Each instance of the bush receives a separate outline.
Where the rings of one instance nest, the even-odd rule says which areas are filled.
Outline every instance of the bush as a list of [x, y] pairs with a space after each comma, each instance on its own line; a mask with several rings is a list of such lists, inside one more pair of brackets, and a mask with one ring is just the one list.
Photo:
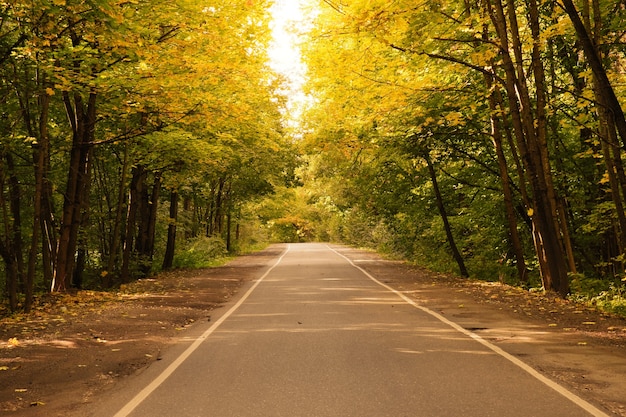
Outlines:
[[210, 237], [200, 236], [187, 241], [177, 252], [174, 258], [173, 265], [176, 268], [200, 268], [212, 266], [218, 261], [227, 256], [226, 243], [220, 237]]

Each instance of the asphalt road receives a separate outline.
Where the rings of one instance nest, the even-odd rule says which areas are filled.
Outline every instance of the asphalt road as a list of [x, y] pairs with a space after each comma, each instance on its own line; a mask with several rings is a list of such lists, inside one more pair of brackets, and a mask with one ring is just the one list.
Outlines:
[[515, 358], [435, 313], [414, 304], [359, 268], [359, 260], [349, 260], [325, 244], [293, 244], [266, 269], [264, 275], [244, 289], [241, 296], [225, 307], [222, 316], [198, 330], [195, 336], [171, 351], [99, 410], [102, 416], [163, 417], [327, 416], [342, 416], [515, 417], [602, 416], [606, 415], [535, 372]]

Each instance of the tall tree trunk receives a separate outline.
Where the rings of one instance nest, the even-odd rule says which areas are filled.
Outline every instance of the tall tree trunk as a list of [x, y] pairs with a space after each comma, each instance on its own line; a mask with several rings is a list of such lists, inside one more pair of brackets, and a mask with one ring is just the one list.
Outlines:
[[86, 266], [86, 262], [88, 254], [88, 250], [87, 237], [84, 232], [89, 223], [89, 217], [90, 201], [89, 197], [91, 189], [91, 167], [93, 151], [93, 147], [89, 147], [85, 153], [84, 168], [84, 175], [80, 185], [80, 191], [81, 197], [77, 202], [75, 209], [76, 211], [75, 218], [78, 223], [77, 227], [77, 232], [72, 242], [72, 246], [77, 254], [74, 267], [72, 271], [72, 287], [77, 288], [82, 288], [84, 270]]
[[626, 119], [623, 110], [608, 76], [601, 59], [601, 55], [597, 44], [593, 41], [592, 36], [578, 14], [578, 11], [572, 0], [560, 0], [564, 9], [572, 22], [574, 28], [578, 39], [583, 49], [587, 61], [594, 75], [594, 79], [597, 84], [597, 95], [603, 99], [600, 102], [612, 116], [614, 125], [621, 138], [622, 144], [622, 148], [626, 148]]
[[[52, 186], [46, 175], [43, 184], [41, 204], [42, 207], [41, 212], [42, 248], [42, 258], [43, 282], [44, 288], [51, 288], [54, 274], [56, 258], [57, 238], [53, 218], [54, 209], [52, 203]], [[44, 157], [45, 161], [45, 172], [50, 172], [50, 153], [48, 148], [45, 153]]]
[[7, 206], [4, 190], [6, 181], [5, 175], [4, 164], [0, 159], [0, 210], [2, 210], [2, 223], [4, 227], [3, 233], [5, 238], [0, 237], [0, 254], [5, 264], [5, 289], [11, 311], [17, 310], [18, 306], [18, 273], [17, 260], [14, 251], [13, 242], [11, 238], [12, 233], [10, 225], [10, 210]]
[[6, 158], [8, 171], [9, 202], [11, 214], [11, 225], [10, 237], [13, 256], [15, 257], [15, 266], [17, 269], [17, 283], [18, 287], [24, 289], [24, 283], [23, 279], [24, 275], [23, 240], [22, 231], [22, 217], [21, 212], [22, 196], [22, 192], [20, 183], [12, 154], [8, 152], [5, 157]]
[[128, 210], [126, 222], [126, 230], [124, 242], [124, 247], [122, 259], [122, 265], [120, 274], [122, 282], [128, 282], [131, 278], [130, 266], [134, 252], [134, 236], [136, 230], [137, 218], [141, 202], [140, 201], [147, 174], [144, 167], [140, 165], [132, 169], [132, 176], [129, 193], [130, 194]]
[[109, 251], [109, 255], [105, 272], [103, 275], [102, 283], [105, 288], [109, 288], [112, 284], [113, 272], [116, 268], [120, 243], [122, 240], [122, 224], [123, 210], [126, 205], [124, 196], [125, 196], [126, 181], [128, 174], [129, 163], [128, 160], [128, 146], [126, 143], [124, 149], [124, 153], [121, 172], [118, 185], [118, 191], [115, 214], [112, 232], [110, 236]]
[[[610, 194], [616, 210], [617, 223], [616, 228], [616, 241], [619, 251], [608, 259], [613, 258], [624, 253], [626, 249], [626, 214], [624, 210], [624, 199], [626, 195], [626, 177], [621, 156], [622, 151], [616, 129], [617, 125], [615, 115], [611, 110], [607, 95], [603, 93], [602, 82], [594, 71], [593, 84], [593, 90], [596, 101], [599, 105], [597, 109], [601, 147], [611, 190]], [[594, 23], [592, 27], [590, 16], [590, 5], [587, 0], [583, 4], [584, 27], [591, 38], [598, 60], [603, 61], [603, 51], [598, 47], [602, 36], [602, 21], [597, 1], [594, 1]]]
[[[516, 65], [509, 55], [509, 35], [506, 24], [507, 20], [500, 0], [486, 0], [487, 12], [495, 27], [498, 38], [505, 76], [505, 84], [516, 140], [532, 192], [533, 205], [529, 210], [533, 224], [534, 240], [545, 289], [555, 291], [564, 297], [569, 291], [568, 266], [562, 243], [561, 236], [554, 215], [557, 211], [553, 206], [554, 200], [552, 196], [550, 173], [545, 164], [547, 152], [545, 145], [545, 132], [538, 132], [536, 128], [545, 128], [545, 123], [537, 123], [532, 111], [533, 106], [523, 67], [520, 63]], [[520, 44], [518, 31], [510, 30], [515, 51]], [[511, 15], [517, 12], [510, 2], [509, 19], [513, 19]], [[543, 105], [540, 98], [538, 105]], [[533, 62], [534, 66], [539, 64]]]
[[11, 311], [16, 311], [18, 308], [18, 276], [17, 263], [14, 255], [11, 251], [11, 248], [7, 247], [4, 243], [0, 241], [0, 256], [2, 257], [5, 264], [5, 289], [9, 302], [9, 307]]
[[213, 228], [213, 234], [220, 235], [222, 234], [223, 218], [223, 201], [224, 193], [225, 179], [221, 178], [219, 180], [218, 187], [216, 193], [215, 200], [214, 221], [215, 225]]
[[70, 152], [70, 164], [68, 172], [60, 232], [56, 255], [57, 259], [55, 273], [52, 286], [52, 291], [66, 291], [71, 285], [71, 281], [75, 265], [76, 250], [81, 223], [81, 214], [85, 204], [84, 200], [89, 198], [84, 192], [89, 180], [90, 172], [89, 168], [90, 164], [91, 143], [93, 139], [96, 120], [96, 93], [90, 93], [86, 104], [79, 93], [74, 94], [72, 99], [67, 91], [63, 96], [67, 114], [73, 131], [72, 148]]
[[166, 270], [172, 268], [175, 252], [176, 238], [179, 195], [177, 191], [171, 190], [168, 227], [168, 231], [166, 249], [162, 269]]
[[454, 259], [458, 265], [461, 276], [466, 277], [470, 277], [462, 256], [456, 245], [446, 211], [442, 196], [439, 187], [435, 170], [428, 151], [426, 151], [423, 156], [426, 161], [431, 179], [438, 209], [443, 223], [447, 239]]
[[161, 185], [160, 175], [155, 173], [151, 194], [145, 184], [142, 188], [141, 195], [140, 215], [138, 219], [137, 254], [140, 261], [140, 267], [143, 274], [146, 275], [150, 272], [154, 251], [154, 244], [155, 236], [158, 205], [158, 201]]
[[226, 249], [229, 253], [231, 250], [231, 232], [232, 214], [232, 210], [229, 204], [227, 211], [227, 220], [226, 241]]
[[516, 261], [516, 266], [520, 282], [528, 282], [528, 271], [525, 260], [522, 243], [517, 227], [517, 221], [515, 209], [508, 170], [508, 166], [503, 147], [503, 139], [501, 125], [501, 121], [498, 115], [501, 103], [497, 102], [500, 96], [497, 92], [498, 89], [493, 85], [493, 81], [487, 76], [485, 76], [488, 90], [491, 91], [488, 99], [491, 112], [491, 133], [497, 157], [503, 192], [503, 197], [511, 245]]
[[39, 132], [37, 144], [33, 149], [33, 163], [35, 183], [35, 191], [33, 199], [33, 221], [31, 242], [29, 254], [28, 266], [25, 283], [26, 285], [24, 310], [30, 313], [33, 303], [36, 266], [36, 262], [40, 241], [42, 222], [42, 206], [44, 183], [46, 176], [46, 157], [49, 153], [48, 121], [50, 97], [44, 89], [45, 84], [44, 82], [39, 97], [40, 112], [39, 123]]

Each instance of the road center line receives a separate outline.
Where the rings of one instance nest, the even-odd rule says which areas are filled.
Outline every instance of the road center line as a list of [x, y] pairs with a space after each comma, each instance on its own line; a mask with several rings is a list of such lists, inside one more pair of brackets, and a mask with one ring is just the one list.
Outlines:
[[291, 248], [289, 244], [278, 259], [230, 309], [223, 315], [208, 329], [201, 335], [179, 356], [160, 374], [148, 385], [143, 389], [120, 410], [113, 417], [126, 417], [133, 411], [174, 372], [219, 326], [241, 306], [256, 288], [280, 263]]
[[357, 265], [347, 257], [331, 247], [326, 246], [332, 251], [347, 261], [352, 266], [357, 269], [374, 282], [395, 294], [412, 306], [432, 316], [463, 334], [471, 338], [517, 366], [535, 378], [574, 403], [595, 417], [610, 417], [610, 416], [585, 400], [540, 373], [530, 366], [519, 359], [474, 333], [466, 329], [436, 312], [419, 304], [411, 298], [378, 280], [364, 269]]

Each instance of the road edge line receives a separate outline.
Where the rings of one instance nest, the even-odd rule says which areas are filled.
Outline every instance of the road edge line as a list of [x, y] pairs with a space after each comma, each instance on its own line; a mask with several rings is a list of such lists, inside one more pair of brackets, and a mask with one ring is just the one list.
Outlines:
[[475, 333], [468, 330], [438, 313], [428, 308], [421, 305], [401, 292], [380, 281], [364, 269], [357, 265], [347, 257], [333, 248], [327, 245], [329, 249], [349, 262], [353, 267], [357, 269], [374, 282], [397, 295], [406, 302], [416, 308], [428, 314], [481, 344], [512, 363], [569, 400], [595, 417], [612, 417], [604, 412], [571, 391], [542, 374], [518, 358], [498, 347]]
[[241, 306], [263, 280], [279, 265], [282, 260], [291, 249], [291, 245], [287, 245], [287, 247], [279, 257], [277, 261], [260, 277], [237, 302], [208, 329], [203, 333], [180, 355], [164, 370], [153, 380], [129, 401], [127, 402], [125, 406], [116, 413], [113, 417], [126, 417], [131, 413], [175, 371], [213, 332]]

